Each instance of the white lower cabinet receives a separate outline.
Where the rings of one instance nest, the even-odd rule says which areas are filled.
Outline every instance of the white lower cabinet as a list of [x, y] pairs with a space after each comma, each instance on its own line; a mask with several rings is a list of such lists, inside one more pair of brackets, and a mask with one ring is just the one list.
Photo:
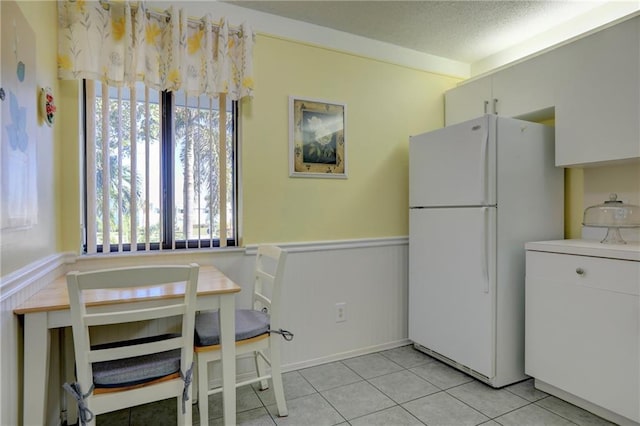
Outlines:
[[565, 240], [526, 244], [525, 373], [535, 378], [535, 386], [618, 424], [640, 425], [640, 246], [636, 244], [610, 246], [583, 240]]

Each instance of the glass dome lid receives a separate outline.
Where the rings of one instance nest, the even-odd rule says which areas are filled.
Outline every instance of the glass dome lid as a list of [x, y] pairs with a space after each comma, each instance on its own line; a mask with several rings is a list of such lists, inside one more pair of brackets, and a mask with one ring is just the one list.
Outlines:
[[608, 228], [607, 236], [601, 241], [602, 243], [625, 244], [625, 242], [620, 235], [619, 228], [625, 228], [640, 227], [640, 206], [626, 204], [617, 199], [617, 194], [611, 193], [607, 202], [589, 207], [584, 212], [583, 225], [591, 227], [604, 227]]

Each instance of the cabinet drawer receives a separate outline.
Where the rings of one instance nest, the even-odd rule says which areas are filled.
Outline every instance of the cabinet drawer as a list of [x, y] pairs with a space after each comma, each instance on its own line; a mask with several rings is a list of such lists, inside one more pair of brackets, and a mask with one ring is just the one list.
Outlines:
[[632, 295], [640, 295], [640, 262], [612, 259], [532, 251], [527, 251], [526, 258], [526, 271], [527, 277], [533, 277], [574, 284], [580, 286]]

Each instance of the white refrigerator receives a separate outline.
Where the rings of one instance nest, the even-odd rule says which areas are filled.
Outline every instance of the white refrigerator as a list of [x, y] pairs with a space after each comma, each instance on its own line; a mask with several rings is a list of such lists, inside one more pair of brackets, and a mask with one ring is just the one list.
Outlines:
[[525, 241], [562, 239], [564, 226], [564, 169], [554, 167], [554, 128], [535, 123], [487, 114], [481, 117], [410, 138], [409, 282], [409, 337], [417, 348], [465, 372], [494, 387], [501, 387], [524, 379], [524, 323]]

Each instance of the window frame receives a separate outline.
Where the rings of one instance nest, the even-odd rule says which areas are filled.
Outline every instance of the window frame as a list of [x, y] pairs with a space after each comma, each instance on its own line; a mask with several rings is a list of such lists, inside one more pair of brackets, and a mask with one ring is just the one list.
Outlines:
[[[175, 92], [160, 91], [161, 135], [160, 140], [162, 157], [160, 175], [160, 182], [162, 191], [161, 238], [161, 242], [150, 242], [148, 251], [145, 242], [138, 242], [136, 246], [137, 252], [145, 252], [192, 249], [205, 249], [220, 248], [220, 237], [216, 238], [175, 240], [175, 216], [174, 212], [175, 188], [174, 184], [175, 176], [175, 169], [174, 165], [175, 153], [173, 146], [175, 142], [175, 136], [173, 130], [173, 118], [175, 103]], [[229, 234], [229, 227], [227, 231], [226, 247], [237, 247], [239, 239], [239, 147], [239, 101], [233, 100], [231, 104], [231, 122], [232, 129], [231, 146], [232, 150], [231, 157], [231, 180], [226, 186], [231, 187], [232, 199], [231, 203], [232, 211], [233, 233]], [[82, 193], [82, 209], [83, 213], [82, 236], [82, 253], [87, 254], [88, 193], [87, 184], [88, 175], [87, 156], [89, 142], [88, 138], [87, 101], [87, 79], [82, 81], [82, 113], [83, 121], [82, 168], [83, 172]], [[111, 243], [107, 253], [134, 253], [131, 249], [131, 243], [121, 243], [122, 250], [118, 250], [119, 244]], [[104, 244], [96, 244], [96, 253], [104, 254]]]

